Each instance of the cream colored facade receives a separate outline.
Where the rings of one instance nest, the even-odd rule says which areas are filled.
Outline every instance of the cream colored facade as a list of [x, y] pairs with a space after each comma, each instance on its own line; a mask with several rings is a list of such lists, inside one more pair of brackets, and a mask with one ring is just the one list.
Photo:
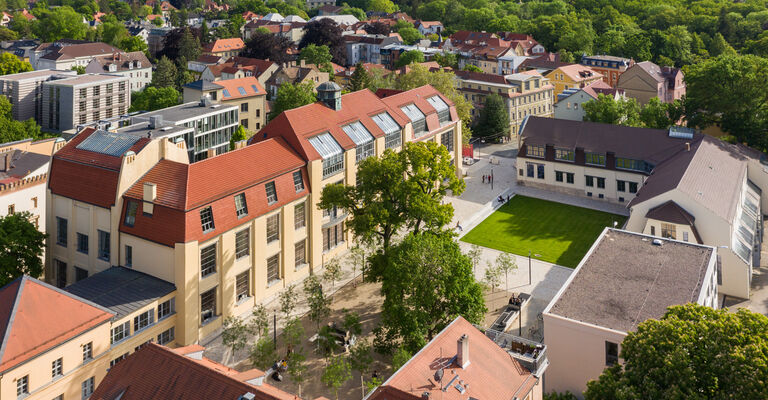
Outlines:
[[[599, 80], [603, 80], [603, 75], [593, 71], [593, 76], [582, 77], [575, 79], [570, 76], [569, 73], [563, 72], [562, 67], [554, 70], [545, 75], [554, 86], [554, 99], [557, 103], [557, 96], [566, 89], [582, 87]], [[585, 66], [581, 66], [583, 70], [591, 70], [590, 67]], [[571, 68], [570, 66], [566, 66], [567, 68]]]
[[240, 125], [247, 129], [255, 132], [261, 129], [266, 123], [266, 110], [267, 112], [266, 91], [256, 96], [242, 97], [228, 100], [224, 98], [222, 92], [224, 88], [213, 90], [198, 90], [185, 86], [183, 94], [184, 103], [199, 101], [204, 94], [209, 94], [214, 103], [237, 106], [239, 110]]
[[[95, 327], [5, 372], [0, 375], [0, 399], [16, 399], [17, 387], [16, 381], [24, 376], [28, 376], [29, 395], [22, 398], [32, 400], [51, 400], [61, 396], [64, 400], [85, 398], [82, 391], [84, 381], [94, 378], [93, 390], [99, 384], [106, 374], [112, 361], [134, 352], [140, 346], [149, 341], [157, 341], [159, 335], [175, 326], [176, 318], [175, 312], [163, 319], [156, 321], [138, 332], [134, 331], [133, 324], [134, 317], [152, 309], [157, 316], [158, 305], [174, 298], [176, 293], [171, 293], [119, 319], [114, 318]], [[127, 322], [130, 326], [130, 333], [128, 337], [116, 343], [111, 343], [112, 329]], [[53, 378], [52, 363], [58, 359], [62, 360], [62, 374]], [[84, 360], [84, 347], [90, 343], [92, 350], [92, 358]], [[174, 341], [166, 342], [166, 346], [174, 346]]]

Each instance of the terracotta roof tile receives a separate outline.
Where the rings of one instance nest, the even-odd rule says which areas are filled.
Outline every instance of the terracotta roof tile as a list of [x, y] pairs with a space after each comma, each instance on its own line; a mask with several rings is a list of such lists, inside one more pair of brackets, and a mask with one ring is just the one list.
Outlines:
[[0, 373], [31, 359], [60, 344], [109, 320], [114, 314], [101, 307], [30, 277], [24, 276], [0, 289], [0, 353]]
[[111, 368], [90, 399], [95, 400], [111, 400], [122, 394], [121, 400], [168, 399], [202, 400], [217, 399], [228, 399], [235, 400], [247, 393], [253, 393], [256, 400], [298, 400], [299, 397], [282, 391], [269, 385], [256, 386], [236, 379], [227, 372], [228, 368], [207, 359], [203, 362], [176, 353], [165, 347], [150, 343]]
[[239, 50], [244, 48], [245, 44], [241, 38], [230, 38], [228, 39], [219, 39], [215, 41], [204, 46], [204, 51], [209, 52], [219, 52]]
[[266, 91], [265, 90], [256, 77], [251, 76], [242, 78], [216, 81], [216, 84], [222, 86], [227, 92], [223, 93], [222, 100], [229, 100], [247, 97], [266, 95]]

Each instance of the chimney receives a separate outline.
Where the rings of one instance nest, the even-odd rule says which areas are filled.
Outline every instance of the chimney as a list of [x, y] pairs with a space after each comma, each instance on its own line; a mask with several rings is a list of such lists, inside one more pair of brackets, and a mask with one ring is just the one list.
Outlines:
[[152, 129], [159, 129], [163, 123], [163, 119], [162, 115], [153, 115], [149, 117], [149, 128]]
[[469, 351], [469, 340], [468, 335], [464, 334], [457, 340], [457, 362], [460, 367], [464, 370], [470, 364]]
[[686, 143], [686, 151], [690, 152], [691, 148], [691, 146], [690, 142], [686, 142], [685, 145]]
[[156, 199], [157, 195], [156, 190], [156, 184], [148, 182], [145, 182], [143, 186], [143, 213], [151, 215], [153, 214], [153, 203]]
[[306, 65], [306, 61], [303, 59], [301, 59], [300, 62], [300, 67], [305, 67]]
[[208, 94], [201, 96], [200, 104], [199, 102], [200, 107], [209, 107], [213, 104], [212, 103], [210, 95], [206, 95]]
[[207, 157], [205, 158], [211, 158], [215, 157], [215, 149], [208, 149], [207, 152]]
[[13, 152], [11, 151], [6, 153], [4, 165], [4, 171], [7, 172], [12, 168], [12, 156]]

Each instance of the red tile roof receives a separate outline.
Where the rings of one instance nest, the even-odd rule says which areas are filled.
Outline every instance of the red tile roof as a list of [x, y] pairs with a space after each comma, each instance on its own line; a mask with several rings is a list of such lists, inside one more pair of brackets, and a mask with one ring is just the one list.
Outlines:
[[0, 289], [0, 374], [49, 350], [111, 319], [114, 314], [99, 306], [25, 275]]
[[[537, 378], [504, 350], [462, 317], [458, 317], [394, 374], [368, 398], [372, 400], [412, 400], [422, 399], [423, 393], [427, 392], [431, 394], [430, 398], [447, 400], [486, 399], [503, 399], [524, 398], [538, 382]], [[451, 360], [457, 353], [457, 342], [462, 335], [467, 335], [469, 340], [469, 364], [463, 369]], [[444, 372], [443, 381], [444, 385], [453, 380], [453, 384], [442, 391], [440, 383], [435, 382], [434, 375], [442, 365]], [[460, 383], [465, 390], [461, 394], [453, 385]]]
[[215, 82], [217, 85], [222, 86], [225, 91], [226, 89], [229, 96], [224, 93], [221, 100], [229, 100], [247, 97], [260, 96], [265, 96], [266, 92], [262, 85], [259, 82], [256, 77], [251, 76], [237, 79], [221, 80]]
[[[143, 200], [143, 186], [145, 182], [156, 184], [157, 196], [152, 217], [138, 213], [133, 228], [121, 223], [120, 231], [170, 246], [195, 240], [205, 240], [307, 195], [309, 191], [309, 182], [304, 161], [281, 137], [258, 143], [192, 164], [185, 164], [167, 160], [160, 161], [125, 193], [124, 198], [139, 201]], [[211, 205], [215, 226], [213, 232], [203, 233], [200, 221], [199, 209]], [[248, 213], [245, 217], [237, 218], [232, 196], [241, 192], [245, 193]], [[267, 201], [264, 182], [275, 180], [278, 202], [270, 205]], [[294, 188], [292, 173], [299, 170], [303, 177], [305, 189], [297, 193]], [[123, 208], [123, 218], [128, 201]]]
[[239, 50], [243, 49], [246, 46], [241, 38], [229, 38], [227, 39], [219, 39], [215, 41], [204, 46], [204, 51], [209, 52], [221, 52]]
[[[396, 115], [392, 116], [397, 120], [399, 118], [410, 121], [406, 114], [402, 111], [400, 107], [410, 104], [414, 104], [425, 114], [426, 118], [427, 130], [432, 131], [438, 129], [440, 125], [436, 111], [432, 105], [426, 99], [437, 94], [450, 108], [451, 120], [455, 122], [459, 120], [458, 115], [451, 100], [444, 96], [440, 92], [430, 85], [426, 85], [417, 88], [383, 98], [382, 101], [390, 107]], [[419, 139], [423, 140], [430, 137], [428, 134]]]
[[150, 343], [111, 368], [104, 379], [90, 398], [94, 400], [111, 400], [121, 395], [120, 400], [171, 399], [199, 400], [220, 399], [235, 400], [247, 393], [253, 393], [256, 400], [296, 400], [300, 398], [266, 384], [258, 386], [239, 380], [228, 372], [229, 368], [212, 368], [213, 362], [208, 360], [201, 362], [179, 354], [165, 347]]

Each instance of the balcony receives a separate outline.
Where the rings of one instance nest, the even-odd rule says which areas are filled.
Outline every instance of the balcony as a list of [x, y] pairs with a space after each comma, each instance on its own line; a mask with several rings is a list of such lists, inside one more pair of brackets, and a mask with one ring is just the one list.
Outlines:
[[549, 364], [546, 355], [546, 345], [511, 334], [490, 329], [485, 329], [484, 333], [487, 336], [530, 371], [534, 376], [541, 377]]

